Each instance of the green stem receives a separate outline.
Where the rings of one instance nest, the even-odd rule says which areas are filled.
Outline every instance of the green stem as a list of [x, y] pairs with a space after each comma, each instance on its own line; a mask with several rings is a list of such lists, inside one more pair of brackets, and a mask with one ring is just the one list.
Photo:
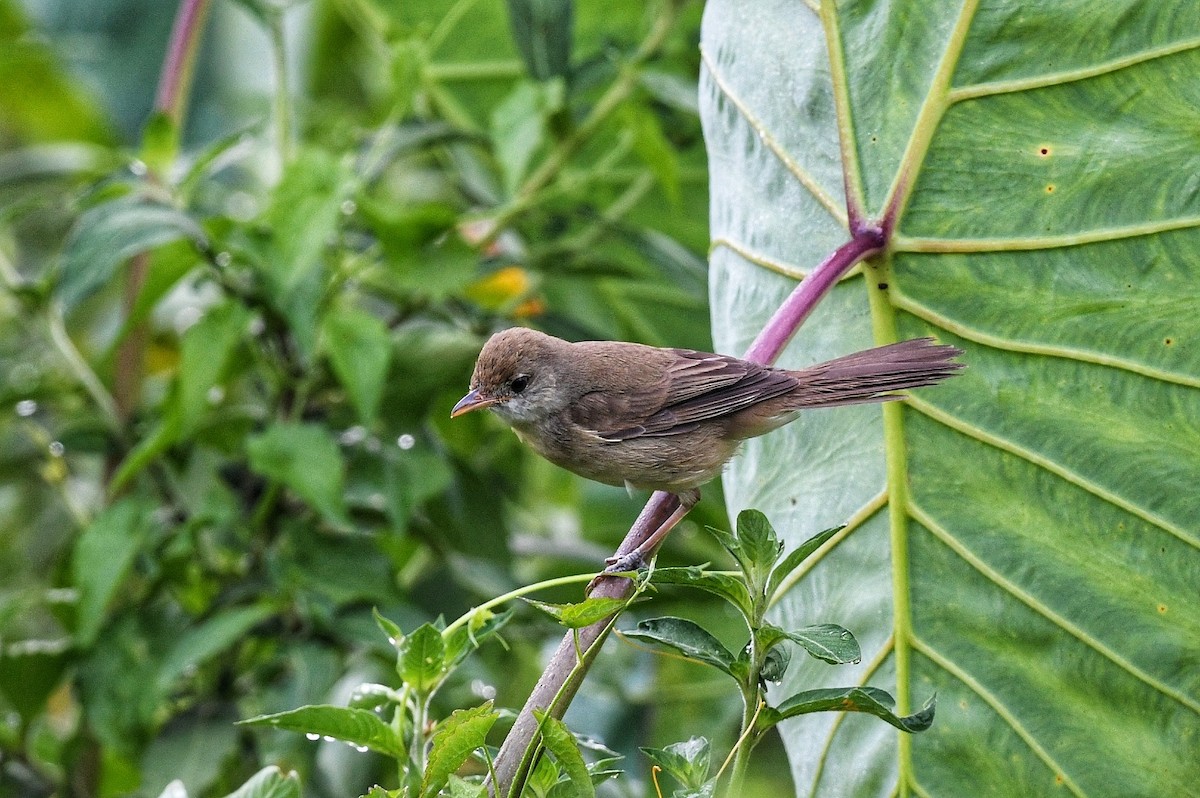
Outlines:
[[278, 10], [267, 15], [268, 32], [271, 44], [273, 69], [275, 82], [273, 100], [273, 117], [277, 140], [278, 153], [281, 165], [285, 166], [293, 160], [293, 143], [291, 99], [288, 83], [288, 73], [286, 39], [284, 27], [284, 10]]
[[431, 63], [426, 66], [424, 72], [430, 79], [443, 82], [510, 79], [520, 77], [524, 71], [522, 63], [515, 59], [493, 61]]
[[580, 574], [556, 578], [521, 587], [494, 598], [474, 608], [457, 619], [446, 627], [443, 631], [443, 636], [447, 636], [457, 629], [467, 624], [478, 612], [488, 610], [524, 595], [559, 586], [571, 584], [585, 583], [591, 580], [595, 574]]

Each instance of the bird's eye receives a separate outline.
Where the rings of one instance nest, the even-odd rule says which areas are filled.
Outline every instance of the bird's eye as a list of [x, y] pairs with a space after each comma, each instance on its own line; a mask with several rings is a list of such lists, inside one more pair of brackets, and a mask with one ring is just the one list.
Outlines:
[[526, 375], [521, 374], [514, 377], [510, 384], [512, 392], [518, 394], [523, 392], [527, 387], [530, 378]]

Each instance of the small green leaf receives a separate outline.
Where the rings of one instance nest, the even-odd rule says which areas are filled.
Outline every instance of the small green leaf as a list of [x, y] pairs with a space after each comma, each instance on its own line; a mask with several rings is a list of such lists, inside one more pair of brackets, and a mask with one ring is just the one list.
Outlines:
[[586, 627], [610, 617], [621, 610], [628, 604], [628, 600], [623, 598], [613, 598], [593, 597], [577, 603], [553, 604], [525, 598], [526, 603], [548, 615], [566, 628], [575, 629]]
[[453, 668], [463, 661], [468, 654], [486, 640], [499, 632], [515, 614], [513, 608], [497, 614], [485, 609], [477, 609], [473, 611], [468, 625], [455, 628], [453, 632], [443, 635], [446, 650], [445, 657], [448, 668]]
[[753, 584], [761, 586], [765, 584], [765, 577], [779, 559], [783, 546], [766, 516], [758, 510], [748, 509], [739, 513], [737, 520], [737, 537], [741, 545], [742, 563], [747, 572], [747, 576]]
[[849, 631], [836, 624], [818, 624], [785, 633], [787, 637], [804, 648], [811, 656], [831, 664], [855, 664], [861, 661], [861, 652], [858, 642]]
[[391, 356], [391, 339], [387, 327], [376, 317], [357, 309], [335, 307], [325, 315], [323, 327], [325, 341], [332, 368], [342, 386], [346, 389], [362, 423], [370, 427], [376, 419]]
[[574, 4], [572, 0], [507, 0], [512, 35], [530, 76], [538, 80], [545, 80], [556, 77], [565, 77], [570, 69]]
[[292, 771], [285, 774], [276, 766], [272, 765], [264, 768], [249, 779], [238, 789], [226, 796], [226, 798], [301, 798], [301, 787], [298, 774]]
[[182, 425], [181, 434], [185, 435], [195, 428], [198, 421], [210, 406], [209, 392], [222, 376], [250, 320], [250, 313], [241, 303], [229, 301], [209, 309], [199, 321], [185, 332], [181, 344], [178, 400]]
[[548, 796], [551, 790], [559, 780], [560, 770], [558, 763], [552, 757], [544, 756], [539, 758], [538, 762], [527, 781], [526, 789], [523, 795], [540, 796]]
[[439, 684], [445, 673], [445, 645], [441, 632], [431, 624], [426, 623], [404, 637], [399, 647], [398, 675], [421, 694], [427, 694]]
[[699, 790], [707, 781], [710, 768], [710, 743], [706, 737], [693, 737], [686, 741], [671, 744], [662, 749], [648, 748], [644, 747], [640, 749], [649, 759], [688, 790]]
[[789, 648], [777, 646], [768, 650], [763, 662], [760, 677], [763, 681], [771, 683], [778, 683], [783, 677], [791, 661], [791, 654]]
[[399, 626], [389, 619], [381, 615], [377, 609], [373, 608], [372, 612], [375, 622], [380, 629], [387, 637], [390, 644], [398, 650], [405, 636]]
[[279, 767], [273, 765], [264, 768], [254, 775], [235, 791], [229, 794], [226, 798], [301, 798], [301, 786], [298, 774], [294, 770], [284, 774]]
[[455, 775], [451, 775], [449, 779], [448, 784], [450, 798], [487, 798], [488, 794], [487, 788], [484, 784], [469, 782]]
[[450, 776], [465, 762], [472, 752], [483, 746], [488, 733], [500, 715], [492, 706], [493, 702], [489, 701], [475, 708], [457, 710], [439, 724], [432, 737], [428, 761], [421, 789], [424, 796], [435, 796], [447, 782]]
[[562, 88], [559, 82], [541, 85], [522, 80], [494, 110], [491, 117], [491, 137], [494, 152], [504, 178], [505, 191], [510, 197], [514, 194], [521, 180], [526, 174], [534, 154], [544, 141], [547, 114], [561, 103]]
[[698, 566], [658, 568], [654, 570], [651, 581], [655, 584], [672, 584], [696, 588], [718, 596], [732, 603], [749, 621], [753, 612], [753, 605], [744, 581], [738, 577], [707, 571]]
[[572, 786], [572, 794], [581, 798], [592, 798], [596, 793], [587, 767], [573, 735], [563, 722], [535, 709], [534, 714], [538, 721], [544, 746], [555, 759], [560, 769], [564, 772]]
[[908, 716], [898, 716], [893, 712], [894, 700], [886, 691], [871, 687], [853, 687], [849, 688], [825, 688], [806, 691], [794, 695], [782, 702], [776, 707], [764, 709], [759, 718], [759, 728], [769, 728], [782, 720], [804, 714], [823, 711], [861, 712], [877, 716], [899, 729], [910, 733], [923, 731], [931, 726], [934, 718], [935, 700], [932, 696], [922, 709]]
[[94, 642], [103, 624], [108, 606], [126, 576], [140, 547], [148, 532], [153, 507], [137, 499], [131, 498], [119, 501], [91, 522], [77, 541], [72, 558], [72, 580], [79, 592], [75, 635], [79, 646], [88, 647]]
[[198, 625], [192, 627], [180, 635], [159, 665], [156, 686], [160, 694], [166, 695], [180, 676], [241, 640], [252, 628], [273, 615], [275, 610], [265, 605], [226, 609]]
[[810, 538], [798, 547], [783, 557], [772, 571], [768, 580], [766, 591], [767, 598], [772, 599], [779, 588], [780, 584], [822, 545], [838, 532], [842, 530], [845, 526], [837, 526], [825, 530]]
[[340, 451], [326, 428], [320, 425], [288, 422], [275, 422], [266, 431], [247, 440], [246, 449], [251, 468], [265, 476], [283, 483], [338, 527], [350, 527], [343, 503], [344, 485], [344, 468]]
[[119, 266], [133, 256], [181, 239], [205, 242], [205, 237], [197, 221], [175, 207], [154, 202], [140, 196], [123, 196], [91, 208], [79, 218], [66, 245], [57, 291], [64, 306], [69, 310], [113, 278]]
[[239, 722], [239, 725], [272, 727], [305, 734], [309, 736], [329, 737], [399, 759], [406, 756], [404, 744], [396, 732], [376, 714], [370, 710], [324, 705], [310, 705], [284, 712], [260, 716]]
[[26, 640], [7, 642], [0, 646], [0, 693], [26, 724], [41, 713], [49, 696], [58, 687], [70, 660], [68, 653], [71, 641], [65, 639], [55, 640]]
[[711, 665], [731, 675], [735, 658], [716, 638], [697, 624], [689, 620], [675, 617], [663, 617], [641, 621], [636, 628], [622, 633], [625, 637], [665, 646], [674, 650], [686, 658]]
[[402, 702], [402, 696], [391, 688], [384, 685], [373, 683], [363, 683], [354, 688], [347, 702], [350, 707], [373, 710], [379, 707], [398, 705]]
[[179, 146], [179, 129], [168, 114], [162, 111], [157, 111], [152, 114], [143, 128], [140, 152], [140, 158], [149, 168], [152, 173], [158, 176], [165, 176], [178, 154]]

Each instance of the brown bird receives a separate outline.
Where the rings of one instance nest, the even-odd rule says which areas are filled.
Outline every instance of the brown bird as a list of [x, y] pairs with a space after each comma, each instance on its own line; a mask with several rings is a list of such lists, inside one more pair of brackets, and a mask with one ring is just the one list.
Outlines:
[[681, 501], [680, 511], [631, 557], [620, 560], [621, 571], [638, 562], [700, 498], [698, 487], [717, 476], [743, 440], [767, 433], [793, 420], [801, 410], [900, 399], [896, 391], [936, 384], [964, 366], [953, 360], [962, 350], [921, 338], [870, 349], [799, 370], [772, 368], [733, 357], [691, 350], [662, 348], [623, 342], [595, 341], [572, 343], [526, 328], [511, 328], [493, 335], [480, 352], [467, 394], [452, 409], [451, 417], [488, 407], [513, 428], [519, 438], [548, 460], [581, 476], [607, 484], [674, 493]]

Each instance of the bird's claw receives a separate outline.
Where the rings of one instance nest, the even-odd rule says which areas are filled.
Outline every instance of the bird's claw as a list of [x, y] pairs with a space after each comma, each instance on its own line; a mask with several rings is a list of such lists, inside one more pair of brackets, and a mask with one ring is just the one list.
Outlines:
[[604, 578], [615, 577], [621, 577], [632, 578], [639, 571], [646, 567], [645, 559], [639, 551], [635, 550], [624, 555], [609, 557], [605, 559], [606, 567], [590, 581], [585, 589], [585, 595], [590, 595]]

